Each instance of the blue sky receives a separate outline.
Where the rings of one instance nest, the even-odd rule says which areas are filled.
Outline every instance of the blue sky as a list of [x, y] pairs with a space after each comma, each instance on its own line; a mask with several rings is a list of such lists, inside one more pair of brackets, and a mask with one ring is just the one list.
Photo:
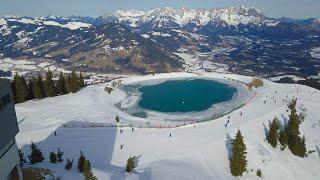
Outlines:
[[182, 7], [201, 8], [209, 8], [224, 7], [244, 5], [250, 7], [255, 7], [261, 10], [265, 14], [270, 17], [282, 17], [284, 16], [298, 18], [306, 18], [311, 17], [320, 18], [320, 0], [0, 0], [0, 15], [9, 15], [40, 16], [44, 16], [52, 14], [62, 16], [78, 15], [85, 16], [99, 16], [108, 11], [112, 11], [118, 9], [142, 9], [142, 10], [168, 6], [178, 8]]

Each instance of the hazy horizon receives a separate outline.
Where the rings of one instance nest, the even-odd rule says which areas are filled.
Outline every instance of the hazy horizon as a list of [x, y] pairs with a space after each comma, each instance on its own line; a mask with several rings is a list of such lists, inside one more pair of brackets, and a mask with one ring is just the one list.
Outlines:
[[112, 12], [116, 10], [127, 10], [131, 9], [144, 10], [166, 7], [180, 8], [185, 7], [198, 9], [203, 8], [205, 9], [238, 6], [242, 5], [246, 7], [254, 7], [260, 10], [268, 17], [274, 18], [287, 17], [299, 19], [314, 18], [320, 18], [320, 12], [317, 7], [320, 7], [320, 1], [312, 0], [306, 0], [302, 2], [298, 0], [273, 0], [262, 2], [258, 0], [254, 0], [250, 1], [246, 0], [174, 0], [164, 0], [160, 1], [152, 0], [136, 0], [137, 3], [133, 3], [129, 0], [120, 0], [116, 1], [112, 0], [92, 0], [89, 2], [85, 0], [70, 0], [66, 1], [62, 0], [57, 0], [53, 1], [49, 0], [30, 0], [22, 2], [18, 0], [0, 0], [1, 5], [0, 10], [0, 16], [9, 15], [30, 16], [30, 17], [54, 15], [63, 17], [75, 15], [76, 16], [87, 16], [96, 17], [105, 15], [108, 12]]

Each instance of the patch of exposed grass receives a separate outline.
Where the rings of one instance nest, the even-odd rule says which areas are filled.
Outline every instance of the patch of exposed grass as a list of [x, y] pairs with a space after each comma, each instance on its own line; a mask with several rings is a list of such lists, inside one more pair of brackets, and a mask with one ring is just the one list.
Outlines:
[[106, 93], [107, 91], [109, 95], [113, 90], [113, 88], [109, 87], [105, 87], [104, 91], [105, 89]]
[[254, 79], [249, 83], [247, 84], [250, 89], [253, 87], [257, 88], [263, 86], [263, 81], [260, 79]]

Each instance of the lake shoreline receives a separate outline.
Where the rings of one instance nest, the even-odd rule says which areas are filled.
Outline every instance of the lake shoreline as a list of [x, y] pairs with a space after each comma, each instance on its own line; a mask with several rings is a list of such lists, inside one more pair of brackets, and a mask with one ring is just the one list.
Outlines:
[[[120, 87], [120, 90], [124, 92], [126, 95], [122, 100], [115, 104], [118, 109], [125, 112], [130, 115], [135, 117], [144, 118], [150, 120], [174, 121], [199, 122], [206, 121], [214, 119], [237, 108], [242, 105], [245, 101], [251, 97], [253, 93], [247, 89], [246, 84], [222, 78], [216, 78], [204, 75], [198, 76], [187, 75], [183, 77], [171, 77], [152, 79], [145, 79], [143, 78], [139, 81], [134, 82], [130, 82]], [[195, 79], [201, 79], [214, 81], [235, 88], [236, 90], [231, 100], [218, 103], [214, 104], [207, 109], [202, 111], [180, 112], [162, 112], [151, 110], [145, 109], [139, 106], [138, 103], [140, 101], [142, 93], [137, 90], [143, 86], [149, 86], [163, 83], [167, 81], [184, 80], [193, 80]]]

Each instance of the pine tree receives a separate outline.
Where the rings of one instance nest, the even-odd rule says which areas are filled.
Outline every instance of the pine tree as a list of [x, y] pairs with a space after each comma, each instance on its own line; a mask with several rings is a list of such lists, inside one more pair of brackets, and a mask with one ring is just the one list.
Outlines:
[[280, 131], [279, 137], [279, 141], [283, 148], [285, 149], [285, 148], [288, 144], [288, 135], [286, 129], [286, 127], [284, 130]]
[[290, 138], [291, 144], [289, 144], [289, 148], [293, 154], [298, 156], [303, 157], [306, 155], [305, 140], [304, 138], [300, 138], [299, 136], [291, 136]]
[[57, 84], [57, 89], [60, 95], [67, 94], [67, 89], [66, 80], [63, 74], [62, 73], [61, 71]]
[[79, 80], [75, 71], [76, 70], [73, 70], [70, 76], [69, 88], [70, 92], [74, 93], [78, 91], [80, 87], [79, 84]]
[[116, 122], [120, 122], [120, 120], [119, 116], [116, 116], [115, 119]]
[[33, 90], [34, 98], [39, 99], [43, 99], [45, 96], [43, 82], [41, 75], [39, 73], [38, 77], [33, 79]]
[[57, 156], [54, 152], [50, 152], [50, 162], [53, 163], [57, 163]]
[[28, 88], [26, 81], [24, 77], [17, 74], [14, 77], [13, 81], [13, 85], [12, 86], [14, 89], [14, 97], [15, 103], [20, 103], [26, 101], [28, 98], [28, 93], [29, 95]]
[[258, 169], [256, 172], [256, 174], [258, 177], [262, 177], [262, 173], [261, 169]]
[[267, 139], [268, 141], [271, 145], [272, 146], [275, 148], [277, 145], [278, 136], [279, 122], [277, 118], [275, 117], [272, 122], [270, 128], [269, 133], [268, 131]]
[[44, 86], [45, 96], [48, 97], [52, 97], [56, 96], [56, 92], [54, 84], [54, 81], [52, 79], [52, 73], [49, 69], [48, 72], [46, 74], [46, 78], [44, 82]]
[[24, 158], [24, 154], [20, 149], [18, 150], [20, 161], [20, 166], [23, 167], [24, 165], [25, 162], [26, 164], [26, 160]]
[[302, 117], [297, 114], [296, 108], [297, 100], [293, 99], [289, 106], [288, 106], [291, 111], [289, 117], [289, 119], [288, 124], [280, 134], [280, 142], [284, 148], [285, 147], [288, 146], [290, 150], [293, 154], [298, 156], [303, 157], [306, 155], [306, 151], [305, 138], [301, 138], [300, 135], [299, 127], [301, 122], [303, 121]]
[[18, 95], [19, 93], [18, 99], [20, 99], [20, 102], [24, 102], [29, 99], [28, 98], [29, 93], [27, 83], [24, 77], [22, 75], [20, 79], [21, 83], [20, 81], [20, 89], [21, 87], [20, 92], [18, 88], [17, 91], [19, 91], [19, 92]]
[[17, 78], [17, 76], [16, 75], [18, 74], [16, 74], [11, 82], [10, 85], [11, 83], [11, 88], [14, 102], [16, 103], [17, 101], [16, 94], [16, 90], [15, 86]]
[[85, 160], [83, 168], [84, 169], [83, 173], [85, 178], [85, 180], [96, 180], [97, 178], [95, 176], [94, 177], [92, 172], [91, 169], [91, 164], [89, 160]]
[[67, 162], [65, 166], [65, 169], [70, 170], [71, 169], [73, 164], [73, 160], [71, 160], [68, 158], [67, 157]]
[[299, 128], [300, 123], [299, 116], [298, 117], [296, 109], [295, 107], [291, 109], [291, 114], [289, 115], [289, 119], [287, 127], [288, 134], [291, 135], [300, 135]]
[[130, 156], [127, 161], [126, 167], [126, 171], [128, 172], [132, 172], [132, 171], [136, 166], [136, 161], [135, 163], [136, 157], [134, 156], [132, 157]]
[[84, 170], [84, 164], [86, 160], [85, 156], [84, 156], [82, 151], [80, 151], [80, 156], [78, 160], [78, 166], [79, 172], [83, 172]]
[[85, 86], [85, 85], [82, 73], [80, 73], [79, 78], [79, 87], [81, 88]]
[[292, 99], [292, 100], [288, 106], [288, 107], [290, 110], [295, 109], [297, 103], [297, 99]]
[[71, 77], [69, 73], [66, 79], [66, 89], [69, 94], [71, 92], [70, 88], [70, 85]]
[[34, 164], [36, 163], [43, 162], [44, 158], [40, 149], [38, 149], [36, 145], [32, 142], [31, 143], [31, 155], [29, 157], [30, 164]]
[[246, 147], [243, 141], [243, 137], [241, 134], [240, 130], [238, 130], [238, 131], [235, 138], [232, 142], [232, 156], [230, 160], [230, 166], [231, 174], [234, 176], [242, 176], [242, 174], [246, 171], [247, 163], [246, 156], [247, 152], [246, 151]]
[[59, 147], [58, 150], [57, 156], [58, 160], [57, 158], [58, 162], [62, 162], [63, 160], [62, 156], [63, 158], [63, 153], [64, 152], [60, 151]]
[[305, 141], [305, 137], [304, 136], [300, 142], [299, 140], [299, 145], [300, 143], [299, 148], [299, 149], [297, 153], [298, 156], [302, 157], [306, 156], [307, 152]]
[[33, 86], [33, 82], [35, 82], [31, 79], [30, 81], [29, 79], [28, 86], [28, 100], [34, 99]]

